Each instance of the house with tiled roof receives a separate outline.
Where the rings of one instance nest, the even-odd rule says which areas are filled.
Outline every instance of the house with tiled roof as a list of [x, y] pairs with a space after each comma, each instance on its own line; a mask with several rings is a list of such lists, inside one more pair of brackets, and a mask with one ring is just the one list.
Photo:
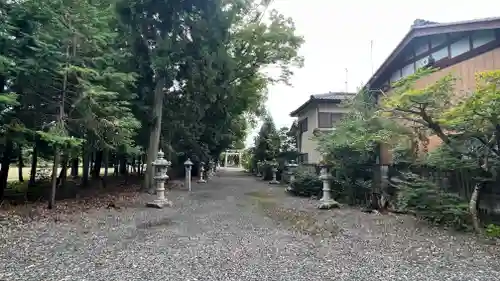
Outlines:
[[303, 163], [316, 164], [321, 160], [321, 155], [316, 149], [318, 144], [314, 139], [315, 134], [324, 131], [330, 131], [334, 128], [335, 124], [348, 109], [340, 104], [344, 101], [353, 98], [355, 94], [342, 92], [330, 92], [328, 93], [311, 95], [307, 101], [290, 113], [290, 116], [297, 118], [293, 129], [297, 136], [297, 149], [301, 154], [299, 161]]
[[[456, 98], [460, 98], [475, 88], [475, 73], [500, 69], [500, 17], [447, 23], [438, 23], [419, 19], [415, 20], [409, 31], [388, 57], [380, 66], [364, 88], [376, 93], [384, 92], [390, 96], [392, 83], [402, 78], [412, 74], [420, 68], [430, 66], [439, 70], [416, 81], [415, 87], [422, 88], [451, 73], [458, 80], [455, 86]], [[389, 164], [392, 158], [388, 150], [382, 144], [380, 152], [381, 163]], [[440, 145], [440, 139], [432, 135], [429, 140], [428, 149], [431, 150]]]

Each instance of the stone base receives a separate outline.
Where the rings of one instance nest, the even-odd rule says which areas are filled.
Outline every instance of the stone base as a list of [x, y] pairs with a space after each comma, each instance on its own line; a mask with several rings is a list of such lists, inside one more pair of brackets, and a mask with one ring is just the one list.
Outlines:
[[290, 185], [286, 187], [286, 191], [290, 192], [291, 191], [293, 190], [291, 186]]
[[203, 179], [201, 179], [196, 182], [198, 183], [207, 183], [207, 181]]
[[318, 209], [326, 209], [339, 208], [340, 206], [340, 204], [334, 200], [332, 199], [328, 200], [320, 200], [319, 204], [318, 205]]
[[170, 207], [172, 206], [172, 202], [166, 199], [162, 200], [157, 199], [155, 200], [147, 203], [146, 206], [147, 207], [160, 209], [166, 207]]
[[280, 182], [276, 180], [272, 180], [268, 183], [271, 184], [279, 184]]

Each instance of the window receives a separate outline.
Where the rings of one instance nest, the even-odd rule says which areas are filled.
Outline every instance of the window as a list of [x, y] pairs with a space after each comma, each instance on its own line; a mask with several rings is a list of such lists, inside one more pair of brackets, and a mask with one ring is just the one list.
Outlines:
[[414, 63], [412, 63], [402, 68], [402, 77], [406, 77], [414, 73], [415, 71]]
[[298, 159], [299, 161], [299, 163], [308, 163], [308, 153], [302, 153], [304, 154], [299, 155]]
[[448, 58], [448, 48], [446, 47], [443, 48], [433, 53], [432, 54], [433, 59], [437, 62], [438, 61], [445, 58]]
[[446, 41], [446, 35], [442, 34], [438, 34], [440, 35], [435, 35], [431, 37], [431, 48], [434, 48], [445, 43]]
[[321, 128], [333, 128], [333, 127], [336, 122], [336, 121], [340, 119], [340, 114], [336, 113], [324, 112], [318, 112], [318, 127]]
[[401, 78], [401, 75], [400, 70], [397, 70], [397, 71], [393, 73], [390, 79], [390, 82], [393, 83], [397, 81]]
[[451, 58], [458, 56], [466, 52], [470, 51], [470, 44], [469, 37], [465, 37], [454, 43], [450, 45], [451, 54]]
[[333, 126], [331, 113], [327, 112], [318, 112], [318, 127], [321, 128], [330, 128]]
[[308, 119], [307, 117], [305, 118], [300, 121], [299, 121], [298, 125], [300, 133], [307, 132], [308, 130]]
[[472, 36], [472, 42], [473, 48], [476, 48], [486, 44], [495, 40], [495, 34], [494, 30], [483, 30], [475, 32], [474, 32]]

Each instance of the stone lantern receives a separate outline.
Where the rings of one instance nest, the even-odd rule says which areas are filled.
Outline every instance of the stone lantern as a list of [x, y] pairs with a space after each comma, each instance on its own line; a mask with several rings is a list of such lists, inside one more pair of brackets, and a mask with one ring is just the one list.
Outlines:
[[331, 181], [333, 178], [329, 170], [330, 167], [325, 163], [320, 164], [321, 169], [319, 179], [322, 180], [323, 184], [323, 193], [322, 197], [318, 206], [319, 209], [329, 209], [339, 207], [339, 205], [331, 196]]
[[154, 178], [156, 185], [156, 191], [157, 199], [151, 202], [147, 203], [148, 207], [158, 208], [162, 208], [165, 206], [171, 206], [172, 204], [165, 196], [165, 183], [168, 178], [167, 172], [168, 168], [171, 164], [168, 160], [164, 159], [164, 153], [160, 150], [158, 153], [157, 159], [152, 163], [153, 167], [155, 170], [155, 174]]
[[212, 161], [212, 175], [214, 175], [215, 177], [217, 170], [217, 163], [216, 161]]
[[188, 189], [191, 193], [191, 174], [193, 163], [190, 159], [189, 157], [184, 163], [185, 169], [185, 184], [188, 188]]
[[199, 180], [196, 182], [201, 183], [206, 183], [206, 180], [204, 178], [205, 167], [205, 163], [204, 162], [200, 162], [199, 176]]
[[260, 177], [262, 176], [261, 169], [262, 171], [262, 164], [264, 164], [260, 161], [258, 162], [257, 163], [257, 175], [255, 176]]
[[287, 188], [287, 190], [291, 190], [292, 188], [292, 184], [295, 180], [295, 176], [298, 166], [298, 164], [293, 160], [292, 160], [286, 164], [287, 169], [287, 173], [289, 176], [289, 185]]
[[208, 163], [208, 170], [207, 177], [210, 178], [214, 176], [214, 170], [213, 172], [214, 163], [212, 159], [210, 159]]
[[275, 161], [274, 160], [271, 164], [272, 176], [272, 180], [268, 183], [271, 184], [279, 184], [279, 181], [277, 181], [277, 175], [278, 167], [278, 163]]

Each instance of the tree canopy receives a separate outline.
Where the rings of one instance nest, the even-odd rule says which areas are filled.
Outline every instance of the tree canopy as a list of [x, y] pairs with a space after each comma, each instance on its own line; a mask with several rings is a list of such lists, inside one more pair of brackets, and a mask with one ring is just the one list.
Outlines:
[[[266, 89], [270, 83], [288, 83], [295, 67], [301, 67], [303, 60], [297, 53], [304, 40], [296, 34], [293, 20], [275, 11], [269, 11], [270, 1], [234, 0], [212, 0], [80, 1], [3, 1], [0, 5], [0, 14], [4, 20], [0, 24], [0, 153], [1, 157], [0, 190], [4, 191], [10, 164], [17, 158], [17, 151], [33, 149], [32, 162], [41, 157], [54, 162], [53, 189], [55, 194], [57, 171], [60, 166], [66, 174], [66, 167], [83, 160], [84, 173], [82, 183], [87, 185], [91, 158], [97, 164], [93, 169], [99, 171], [101, 163], [108, 160], [126, 162], [146, 154], [145, 163], [152, 163], [159, 149], [166, 151], [168, 157], [175, 165], [187, 157], [200, 161], [216, 158], [221, 152], [243, 141], [248, 130], [265, 111]], [[268, 67], [277, 67], [280, 71], [278, 76], [267, 75], [263, 70]], [[146, 174], [145, 188], [150, 188], [151, 174]], [[32, 175], [36, 173], [36, 163]]]

